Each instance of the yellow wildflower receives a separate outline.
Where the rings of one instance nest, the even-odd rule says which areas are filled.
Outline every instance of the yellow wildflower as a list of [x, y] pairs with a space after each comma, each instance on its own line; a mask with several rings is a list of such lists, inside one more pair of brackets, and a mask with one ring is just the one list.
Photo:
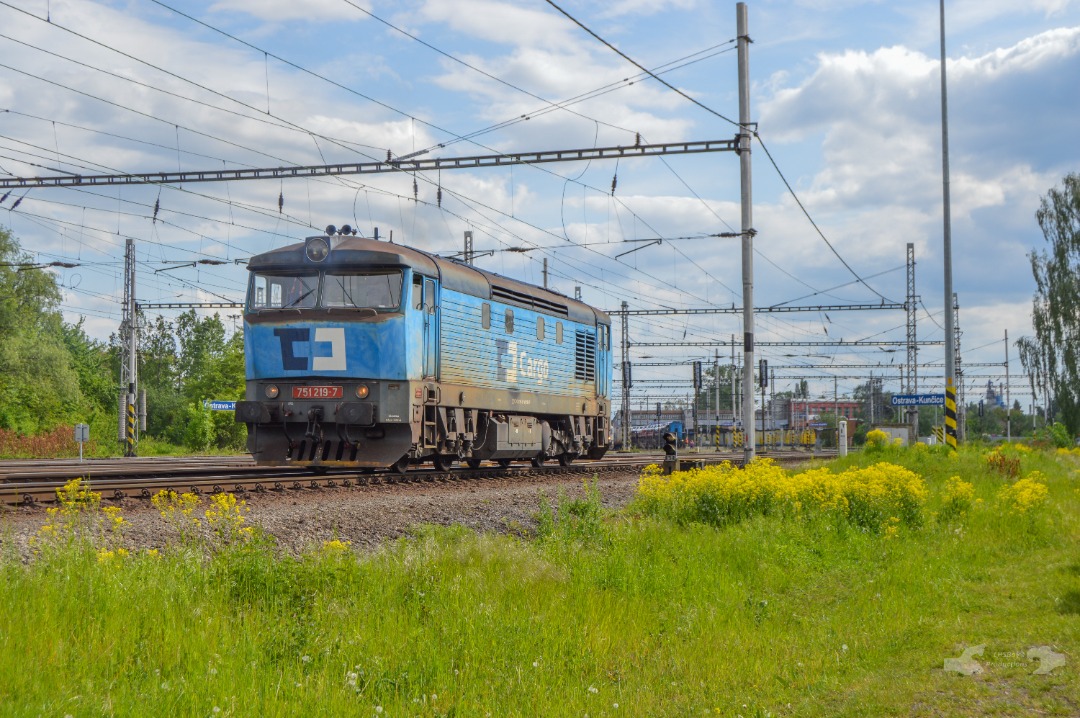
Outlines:
[[1040, 471], [1032, 471], [1028, 476], [1002, 488], [998, 496], [1009, 508], [1014, 513], [1023, 514], [1042, 508], [1048, 501], [1048, 488], [1044, 482], [1045, 478]]

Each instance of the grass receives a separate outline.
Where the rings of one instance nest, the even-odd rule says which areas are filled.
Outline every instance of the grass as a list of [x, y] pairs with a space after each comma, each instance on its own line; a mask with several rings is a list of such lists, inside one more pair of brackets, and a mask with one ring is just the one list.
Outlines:
[[[413, 537], [358, 556], [343, 542], [329, 542], [297, 558], [280, 555], [245, 524], [242, 506], [222, 501], [187, 512], [182, 500], [157, 502], [186, 538], [163, 552], [119, 554], [123, 525], [77, 493], [48, 520], [57, 530], [43, 533], [36, 558], [26, 565], [10, 554], [0, 560], [0, 715], [246, 715], [669, 716], [1076, 715], [1080, 710], [1080, 642], [1079, 461], [1073, 454], [1020, 453], [1019, 479], [1041, 471], [1049, 495], [1020, 512], [1015, 497], [1000, 492], [1017, 479], [1002, 476], [984, 451], [945, 452], [881, 448], [831, 464], [834, 473], [884, 461], [908, 467], [922, 477], [928, 490], [919, 521], [904, 522], [892, 533], [829, 511], [745, 513], [719, 527], [662, 510], [645, 499], [618, 514], [603, 513], [595, 485], [580, 497], [542, 501], [533, 538], [478, 534], [459, 527], [419, 527]], [[982, 673], [970, 676], [943, 670], [944, 661], [980, 644]], [[1065, 665], [1041, 676], [1026, 651], [1045, 645], [1065, 656]], [[948, 503], [951, 477], [972, 485], [972, 495]]]

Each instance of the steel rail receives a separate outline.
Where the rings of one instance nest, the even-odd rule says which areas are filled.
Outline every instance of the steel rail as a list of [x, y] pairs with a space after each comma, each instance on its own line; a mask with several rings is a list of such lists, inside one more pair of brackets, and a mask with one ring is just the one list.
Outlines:
[[[283, 470], [270, 467], [253, 467], [240, 473], [180, 473], [152, 476], [132, 476], [114, 473], [89, 482], [89, 488], [107, 500], [148, 499], [159, 491], [170, 490], [180, 493], [211, 494], [226, 492], [240, 494], [316, 490], [387, 484], [429, 483], [461, 480], [522, 479], [541, 476], [582, 475], [618, 472], [662, 462], [662, 455], [625, 454], [612, 456], [600, 461], [580, 461], [567, 466], [549, 465], [538, 467], [527, 465], [504, 467], [493, 465], [475, 469], [460, 467], [447, 471], [432, 469], [416, 469], [401, 473], [383, 470], [360, 473], [355, 469], [334, 469], [317, 475], [304, 466]], [[63, 473], [50, 479], [39, 477], [34, 480], [16, 481], [0, 484], [0, 505], [32, 505], [57, 502], [57, 492], [71, 477]], [[781, 464], [831, 456], [836, 452], [766, 451], [761, 455], [773, 457]], [[683, 453], [682, 460], [707, 464], [728, 461], [738, 465], [742, 458], [736, 453]]]

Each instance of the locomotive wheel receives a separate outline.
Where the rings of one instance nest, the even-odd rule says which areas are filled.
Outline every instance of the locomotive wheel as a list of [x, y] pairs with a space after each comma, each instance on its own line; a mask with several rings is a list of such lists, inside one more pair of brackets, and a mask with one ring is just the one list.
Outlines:
[[569, 466], [577, 457], [578, 459], [578, 454], [566, 452], [559, 455], [558, 460], [560, 466]]
[[502, 468], [508, 468], [511, 464], [512, 459], [498, 459], [497, 461], [498, 465]]
[[538, 468], [543, 466], [545, 462], [548, 457], [544, 454], [539, 454], [531, 459], [531, 463], [533, 467]]
[[469, 468], [474, 470], [479, 468], [481, 464], [481, 459], [467, 459], [466, 464]]
[[390, 469], [398, 473], [403, 474], [407, 472], [409, 468], [410, 462], [408, 455], [405, 455], [390, 466]]
[[451, 455], [439, 454], [434, 454], [432, 458], [434, 468], [439, 471], [450, 471], [453, 467], [456, 461], [456, 457]]

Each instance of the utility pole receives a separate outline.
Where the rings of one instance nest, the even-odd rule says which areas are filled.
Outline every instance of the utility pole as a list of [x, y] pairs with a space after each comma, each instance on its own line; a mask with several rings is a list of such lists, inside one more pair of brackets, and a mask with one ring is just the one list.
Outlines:
[[955, 449], [957, 445], [956, 361], [953, 339], [955, 333], [953, 312], [949, 309], [953, 294], [949, 158], [946, 55], [945, 42], [945, 15], [944, 0], [940, 0], [940, 57], [942, 137], [943, 187], [943, 249], [945, 324], [945, 362], [946, 384], [945, 411], [945, 443]]
[[752, 177], [751, 168], [751, 145], [750, 92], [748, 54], [750, 40], [748, 32], [748, 11], [746, 3], [740, 1], [737, 5], [737, 34], [739, 86], [739, 120], [738, 153], [740, 157], [742, 278], [743, 282], [744, 381], [743, 390], [744, 464], [751, 462], [755, 455], [753, 374], [754, 366], [753, 257]]
[[870, 370], [870, 383], [869, 385], [870, 405], [868, 426], [866, 426], [867, 431], [874, 428], [874, 372]]
[[694, 393], [692, 417], [693, 429], [695, 440], [695, 449], [700, 450], [701, 437], [700, 439], [698, 416], [699, 393], [702, 383], [702, 361], [694, 361], [693, 366], [693, 380]]
[[129, 237], [126, 241], [125, 250], [124, 294], [120, 332], [121, 336], [121, 363], [120, 386], [118, 406], [118, 439], [124, 446], [124, 455], [130, 457], [136, 456], [137, 436], [136, 417], [137, 377], [137, 308], [135, 298], [135, 250], [134, 239]]
[[[631, 435], [631, 419], [630, 392], [632, 385], [632, 368], [630, 362], [630, 347], [628, 333], [628, 315], [624, 313], [621, 319], [622, 375], [623, 379], [622, 385], [623, 425], [623, 451], [628, 451], [630, 447]], [[621, 305], [623, 309], [627, 309], [628, 303], [624, 300]]]
[[770, 369], [770, 374], [769, 379], [770, 383], [769, 390], [769, 415], [772, 428], [775, 432], [777, 428], [776, 423], [776, 419], [774, 411], [776, 405], [775, 400], [775, 390], [776, 386], [774, 369]]
[[765, 447], [766, 425], [766, 408], [765, 395], [768, 382], [768, 369], [766, 359], [759, 360], [759, 380], [761, 399], [761, 418], [762, 422], [761, 429], [761, 443], [763, 450]]
[[735, 335], [731, 334], [731, 371], [730, 375], [731, 381], [731, 395], [732, 417], [732, 431], [734, 431], [736, 424], [736, 417], [739, 416], [737, 406], [737, 374], [735, 358]]
[[962, 334], [959, 322], [959, 308], [957, 296], [954, 292], [952, 309], [954, 317], [955, 345], [955, 367], [954, 371], [955, 379], [957, 420], [957, 439], [962, 444], [966, 439], [966, 405], [963, 374], [961, 359], [961, 340]]
[[715, 413], [714, 436], [714, 450], [718, 450], [720, 445], [720, 399], [721, 393], [719, 367], [719, 351], [715, 348], [714, 353], [715, 396]]
[[473, 234], [471, 230], [465, 230], [464, 235], [463, 260], [465, 264], [472, 265], [475, 258], [473, 242]]
[[[906, 314], [907, 324], [907, 374], [906, 383], [902, 382], [906, 394], [914, 394], [918, 392], [917, 369], [917, 354], [918, 350], [917, 335], [916, 313], [917, 298], [915, 292], [915, 267], [914, 244], [908, 242], [906, 255], [907, 279]], [[909, 425], [909, 444], [914, 444], [917, 439], [918, 431], [918, 408], [914, 406], [906, 408], [906, 421]]]
[[1006, 378], [1005, 389], [1006, 417], [1007, 441], [1011, 442], [1011, 413], [1010, 390], [1009, 363], [1009, 355], [1008, 332], [1006, 328], [1004, 334], [1005, 356], [1005, 362]]

